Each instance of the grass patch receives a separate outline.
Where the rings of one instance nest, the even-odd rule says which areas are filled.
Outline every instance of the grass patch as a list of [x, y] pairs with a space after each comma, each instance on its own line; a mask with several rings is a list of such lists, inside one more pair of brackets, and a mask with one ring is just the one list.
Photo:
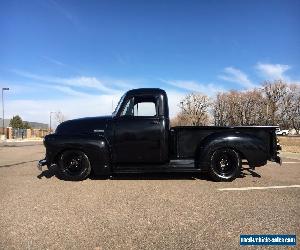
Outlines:
[[282, 147], [282, 151], [285, 152], [300, 153], [300, 136], [278, 136], [279, 142]]

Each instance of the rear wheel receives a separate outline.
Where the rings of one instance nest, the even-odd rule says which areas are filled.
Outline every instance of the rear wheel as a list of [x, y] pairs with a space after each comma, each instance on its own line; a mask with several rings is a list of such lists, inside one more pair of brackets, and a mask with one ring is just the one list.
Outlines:
[[86, 179], [90, 174], [91, 172], [91, 167], [90, 162], [86, 154], [83, 152], [79, 150], [68, 150], [64, 152], [63, 152], [60, 157], [58, 163], [58, 174], [61, 179], [73, 181], [78, 181]]
[[235, 150], [227, 148], [221, 148], [223, 149], [218, 149], [214, 151], [211, 157], [211, 163], [209, 171], [209, 173], [212, 179], [216, 181], [231, 181], [233, 180], [240, 175], [241, 169], [241, 159], [239, 155]]

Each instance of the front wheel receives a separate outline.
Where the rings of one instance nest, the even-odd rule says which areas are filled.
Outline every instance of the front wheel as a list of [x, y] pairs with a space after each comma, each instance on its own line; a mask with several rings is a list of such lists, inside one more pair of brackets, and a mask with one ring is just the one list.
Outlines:
[[65, 180], [74, 181], [80, 181], [85, 179], [90, 175], [91, 171], [91, 167], [90, 162], [86, 154], [83, 152], [79, 150], [65, 150], [60, 156], [58, 163], [58, 177]]
[[240, 175], [241, 169], [241, 159], [239, 155], [235, 150], [227, 148], [221, 148], [223, 149], [218, 149], [213, 152], [211, 157], [211, 161], [209, 170], [209, 174], [213, 180], [218, 181], [231, 181], [233, 180]]

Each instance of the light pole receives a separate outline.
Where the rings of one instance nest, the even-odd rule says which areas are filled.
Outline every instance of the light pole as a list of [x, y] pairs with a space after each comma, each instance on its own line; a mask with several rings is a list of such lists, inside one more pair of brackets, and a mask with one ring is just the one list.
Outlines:
[[3, 118], [2, 123], [2, 131], [4, 135], [5, 138], [5, 132], [4, 129], [5, 131], [4, 124], [4, 91], [7, 90], [8, 92], [9, 88], [2, 88], [2, 120]]
[[56, 112], [50, 112], [50, 122], [49, 126], [50, 130], [49, 128], [49, 132], [51, 135], [51, 131], [52, 119], [52, 114]]

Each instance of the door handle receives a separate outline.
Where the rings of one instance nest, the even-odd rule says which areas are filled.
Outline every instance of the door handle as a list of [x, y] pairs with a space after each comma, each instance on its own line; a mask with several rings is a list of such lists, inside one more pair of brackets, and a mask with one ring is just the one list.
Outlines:
[[159, 124], [159, 121], [152, 121], [149, 123], [154, 124]]

